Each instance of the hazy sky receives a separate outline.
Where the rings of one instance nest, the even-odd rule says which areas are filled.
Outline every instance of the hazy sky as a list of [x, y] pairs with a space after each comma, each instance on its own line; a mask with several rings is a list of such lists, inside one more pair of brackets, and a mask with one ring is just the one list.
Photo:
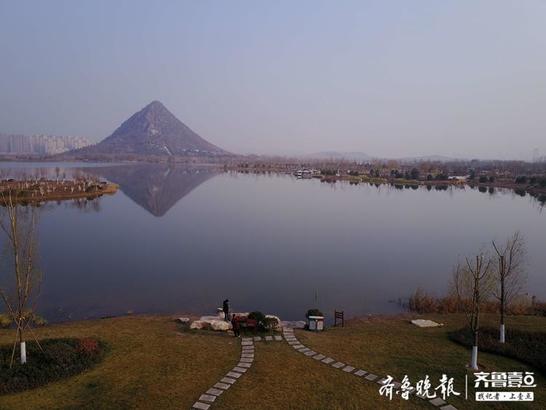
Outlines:
[[44, 1], [0, 0], [0, 132], [41, 133], [87, 136], [97, 141], [109, 135], [122, 121], [154, 99], [160, 100], [181, 120], [211, 142], [238, 153], [314, 152], [327, 150], [360, 151], [379, 156], [401, 156], [439, 154], [466, 157], [530, 158], [534, 147], [546, 155], [546, 0], [316, 1], [96, 1]]

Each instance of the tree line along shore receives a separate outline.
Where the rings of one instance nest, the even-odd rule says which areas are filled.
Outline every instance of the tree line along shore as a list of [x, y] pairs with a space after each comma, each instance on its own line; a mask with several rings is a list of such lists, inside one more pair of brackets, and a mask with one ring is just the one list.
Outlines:
[[339, 181], [347, 181], [353, 184], [366, 183], [413, 187], [419, 186], [434, 187], [438, 189], [444, 189], [450, 186], [468, 186], [484, 192], [497, 188], [502, 189], [511, 189], [517, 194], [523, 196], [528, 194], [536, 198], [542, 203], [546, 202], [546, 162], [532, 163], [517, 161], [467, 161], [441, 162], [418, 161], [405, 163], [393, 160], [375, 161], [360, 163], [352, 161], [309, 161], [255, 160], [253, 161], [236, 161], [224, 165], [224, 170], [246, 173], [271, 173], [275, 172], [291, 174], [303, 179], [316, 178], [323, 182], [332, 183]]

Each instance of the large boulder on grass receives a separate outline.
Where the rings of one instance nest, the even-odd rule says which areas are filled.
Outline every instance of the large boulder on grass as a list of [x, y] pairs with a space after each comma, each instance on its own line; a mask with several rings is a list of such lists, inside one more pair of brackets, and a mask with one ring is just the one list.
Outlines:
[[207, 321], [200, 320], [197, 320], [193, 322], [192, 322], [190, 326], [190, 329], [207, 329], [211, 326], [210, 325]]
[[214, 320], [209, 323], [212, 329], [212, 330], [219, 331], [227, 331], [232, 329], [232, 326], [230, 322], [228, 322], [221, 320]]
[[[202, 321], [210, 322], [215, 320], [219, 320], [219, 317], [217, 316], [201, 316], [199, 320]], [[223, 317], [222, 318], [223, 320]]]
[[195, 321], [191, 324], [190, 329], [205, 329], [217, 331], [229, 331], [232, 327], [231, 323], [220, 319], [216, 316], [202, 316], [199, 320]]
[[444, 326], [442, 325], [444, 324], [435, 322], [435, 321], [423, 319], [414, 319], [416, 320], [411, 320], [411, 323], [421, 328], [438, 327]]

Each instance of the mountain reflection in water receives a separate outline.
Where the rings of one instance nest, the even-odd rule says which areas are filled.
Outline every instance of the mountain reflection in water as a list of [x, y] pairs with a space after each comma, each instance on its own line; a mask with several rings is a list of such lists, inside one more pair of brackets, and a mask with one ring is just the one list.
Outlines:
[[150, 164], [148, 165], [125, 165], [91, 168], [85, 170], [86, 173], [102, 177], [119, 185], [121, 190], [136, 203], [156, 217], [162, 217], [179, 201], [200, 185], [217, 174], [217, 172], [206, 168], [192, 168]]

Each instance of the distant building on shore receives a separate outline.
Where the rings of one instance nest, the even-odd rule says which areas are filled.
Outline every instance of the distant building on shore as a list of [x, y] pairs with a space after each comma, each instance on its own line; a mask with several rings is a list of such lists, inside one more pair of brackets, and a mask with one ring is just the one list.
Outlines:
[[0, 134], [0, 155], [32, 155], [41, 156], [58, 154], [90, 145], [90, 141], [86, 137], [72, 136], [31, 135], [33, 136], [8, 134]]

